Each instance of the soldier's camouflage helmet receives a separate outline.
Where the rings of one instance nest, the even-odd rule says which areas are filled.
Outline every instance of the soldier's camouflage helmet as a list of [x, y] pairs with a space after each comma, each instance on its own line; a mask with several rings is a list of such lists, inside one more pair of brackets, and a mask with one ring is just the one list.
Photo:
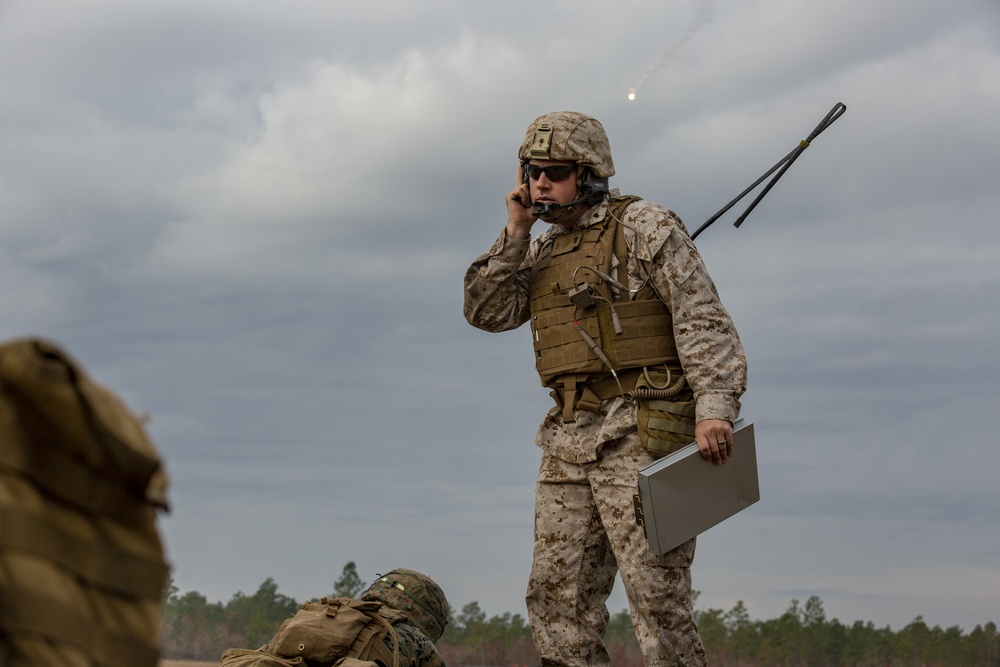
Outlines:
[[518, 154], [520, 161], [525, 164], [529, 159], [550, 160], [571, 160], [588, 167], [599, 177], [608, 178], [614, 175], [615, 170], [612, 158], [609, 140], [601, 123], [592, 117], [576, 112], [563, 111], [550, 113], [537, 118], [528, 128]]
[[443, 633], [448, 620], [450, 606], [443, 591], [430, 577], [416, 571], [401, 568], [395, 569], [384, 575], [379, 575], [375, 582], [361, 595], [361, 600], [378, 600], [392, 608], [404, 612], [409, 620], [435, 643]]

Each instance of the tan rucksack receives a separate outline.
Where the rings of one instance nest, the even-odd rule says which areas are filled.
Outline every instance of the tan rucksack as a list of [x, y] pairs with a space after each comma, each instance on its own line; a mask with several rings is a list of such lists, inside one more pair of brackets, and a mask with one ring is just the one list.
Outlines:
[[77, 363], [55, 345], [39, 339], [23, 339], [0, 345], [0, 665], [6, 667], [154, 667], [158, 664], [162, 598], [168, 571], [156, 522], [156, 508], [167, 508], [167, 480], [158, 456], [141, 423], [114, 393], [92, 381]]
[[[322, 598], [318, 603], [305, 603], [292, 618], [286, 620], [267, 644], [257, 650], [229, 649], [222, 653], [220, 667], [334, 667], [383, 666], [394, 667], [398, 665], [398, 636], [392, 625], [407, 619], [403, 613], [389, 608], [379, 601], [364, 601], [345, 598]], [[384, 641], [386, 634], [391, 636], [392, 650], [388, 649]]]

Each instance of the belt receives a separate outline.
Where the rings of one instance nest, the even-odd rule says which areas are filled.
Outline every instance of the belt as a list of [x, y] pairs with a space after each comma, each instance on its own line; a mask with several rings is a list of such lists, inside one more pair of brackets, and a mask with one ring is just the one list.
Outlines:
[[642, 375], [641, 369], [627, 370], [616, 378], [611, 376], [602, 379], [589, 382], [585, 384], [601, 401], [621, 395], [634, 390], [637, 381]]
[[617, 379], [613, 376], [608, 376], [601, 379], [581, 382], [580, 379], [587, 376], [566, 375], [557, 380], [559, 384], [549, 393], [562, 410], [563, 423], [575, 422], [574, 411], [579, 409], [596, 413], [604, 400], [625, 394], [633, 391], [638, 380], [642, 375], [642, 369], [630, 369], [618, 375]]

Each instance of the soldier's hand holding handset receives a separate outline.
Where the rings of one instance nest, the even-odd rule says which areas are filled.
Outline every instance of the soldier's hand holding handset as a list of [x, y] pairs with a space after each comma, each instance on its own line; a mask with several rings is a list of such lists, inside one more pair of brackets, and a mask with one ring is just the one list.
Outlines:
[[529, 238], [531, 227], [537, 219], [530, 196], [529, 187], [524, 175], [524, 166], [519, 164], [517, 172], [517, 178], [514, 190], [509, 193], [506, 198], [508, 213], [508, 222], [506, 226], [506, 234], [508, 238], [519, 239]]

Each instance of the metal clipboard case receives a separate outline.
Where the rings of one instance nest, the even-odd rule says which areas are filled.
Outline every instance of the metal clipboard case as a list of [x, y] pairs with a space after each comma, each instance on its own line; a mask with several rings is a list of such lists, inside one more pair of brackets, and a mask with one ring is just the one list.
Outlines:
[[637, 522], [644, 527], [652, 552], [662, 555], [758, 501], [760, 497], [753, 424], [739, 419], [734, 425], [733, 455], [724, 465], [716, 465], [702, 458], [696, 443], [692, 443], [640, 470], [638, 478], [638, 494], [634, 497]]

